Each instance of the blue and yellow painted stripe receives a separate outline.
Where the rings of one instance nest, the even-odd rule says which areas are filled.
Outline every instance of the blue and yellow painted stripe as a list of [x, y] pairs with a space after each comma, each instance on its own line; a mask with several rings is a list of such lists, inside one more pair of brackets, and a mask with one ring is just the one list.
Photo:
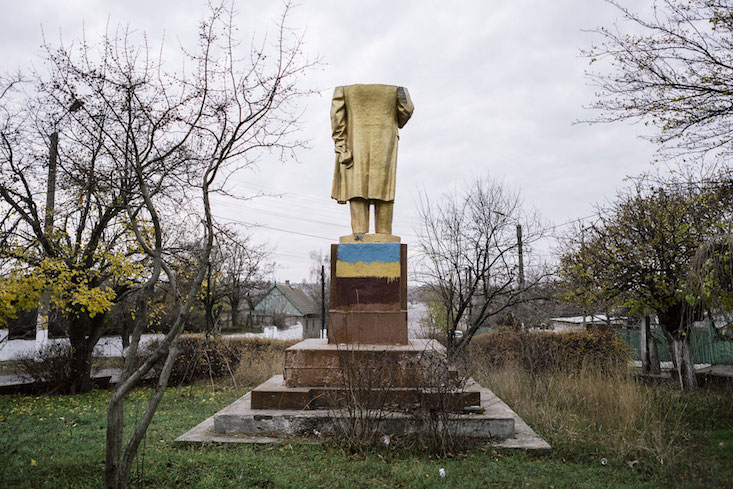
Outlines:
[[360, 243], [356, 244], [338, 244], [336, 270], [336, 276], [345, 278], [368, 277], [394, 279], [399, 279], [401, 275], [400, 256], [400, 243]]

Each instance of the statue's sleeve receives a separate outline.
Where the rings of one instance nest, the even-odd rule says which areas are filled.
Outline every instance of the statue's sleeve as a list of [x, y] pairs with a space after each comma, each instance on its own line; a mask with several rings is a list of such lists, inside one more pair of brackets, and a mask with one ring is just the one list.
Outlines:
[[398, 127], [401, 128], [406, 124], [412, 115], [414, 110], [414, 106], [407, 89], [403, 87], [398, 87], [397, 92], [397, 115]]
[[332, 127], [332, 136], [334, 143], [336, 153], [345, 154], [348, 152], [347, 141], [347, 119], [345, 97], [343, 87], [336, 87], [333, 95], [330, 114]]

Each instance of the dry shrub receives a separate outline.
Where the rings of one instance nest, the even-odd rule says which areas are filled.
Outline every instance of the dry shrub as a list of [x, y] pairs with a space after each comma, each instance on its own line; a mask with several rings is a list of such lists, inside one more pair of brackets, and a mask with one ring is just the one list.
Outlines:
[[[283, 352], [292, 342], [254, 338], [209, 336], [198, 334], [188, 334], [180, 336], [178, 354], [172, 369], [169, 381], [171, 385], [181, 385], [198, 381], [230, 378], [236, 386], [251, 386], [253, 379], [263, 379], [256, 383], [262, 382], [282, 369]], [[157, 345], [157, 339], [145, 345], [145, 351], [152, 351]], [[266, 372], [271, 372], [279, 360], [279, 370], [263, 378]], [[157, 377], [162, 366], [162, 361], [153, 368]]]
[[289, 341], [269, 339], [247, 338], [243, 344], [245, 347], [241, 355], [239, 365], [234, 374], [234, 382], [236, 386], [243, 387], [253, 387], [258, 385], [275, 375], [283, 373], [285, 350], [298, 341]]
[[55, 392], [67, 392], [73, 382], [72, 373], [73, 349], [68, 343], [46, 343], [39, 350], [26, 352], [19, 357], [16, 369], [19, 376], [26, 380], [34, 382], [36, 392], [50, 393]]
[[475, 336], [470, 345], [470, 355], [478, 364], [496, 368], [508, 366], [516, 366], [533, 375], [544, 372], [557, 370], [578, 372], [584, 368], [591, 368], [597, 371], [614, 373], [627, 367], [630, 359], [630, 350], [625, 342], [612, 333], [599, 331], [555, 333], [506, 330]]
[[590, 458], [602, 458], [640, 468], [670, 468], [681, 458], [687, 431], [683, 411], [678, 403], [667, 402], [671, 395], [668, 387], [644, 385], [636, 382], [627, 369], [620, 369], [615, 372], [603, 371], [587, 366], [576, 370], [562, 369], [548, 370], [531, 375], [523, 366], [506, 364], [500, 367], [483, 364], [476, 375], [478, 381], [491, 389], [552, 444], [556, 450], [564, 456], [586, 461]]
[[333, 421], [333, 443], [350, 453], [365, 453], [380, 445], [382, 437], [386, 434], [385, 421], [393, 408], [390, 404], [390, 390], [394, 388], [396, 378], [394, 370], [395, 366], [387, 355], [360, 355], [358, 347], [346, 344], [338, 345], [339, 369], [337, 384], [341, 387], [330, 394], [326, 402], [331, 406], [330, 410]]
[[[460, 418], [464, 405], [463, 396], [468, 378], [468, 367], [449, 362], [445, 354], [429, 348], [421, 352], [410, 367], [421, 372], [414, 379], [414, 390], [405, 389], [398, 380], [400, 369], [407, 367], [386, 355], [359, 355], [357, 349], [347, 345], [339, 345], [340, 384], [344, 386], [334, 394], [335, 406], [330, 409], [334, 419], [333, 442], [341, 448], [353, 453], [362, 453], [397, 445], [418, 447], [424, 453], [444, 457], [462, 451], [473, 443], [460, 433]], [[392, 414], [406, 415], [406, 432], [400, 432], [396, 438], [392, 436], [397, 428], [393, 423]]]
[[452, 362], [444, 355], [429, 354], [425, 365], [427, 382], [424, 391], [425, 395], [423, 400], [410, 412], [414, 422], [420, 429], [415, 435], [415, 439], [423, 452], [441, 457], [446, 457], [463, 451], [476, 443], [460, 433], [461, 417], [465, 405], [463, 397], [467, 383], [471, 375], [471, 367], [465, 358], [454, 358]]

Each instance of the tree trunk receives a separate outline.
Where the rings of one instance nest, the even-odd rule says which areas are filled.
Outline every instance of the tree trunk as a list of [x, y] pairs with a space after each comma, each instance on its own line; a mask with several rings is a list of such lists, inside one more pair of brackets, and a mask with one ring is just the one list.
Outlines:
[[654, 336], [650, 327], [648, 332], [649, 334], [648, 338], [649, 358], [649, 374], [660, 375], [661, 373], [661, 369], [659, 353], [658, 344], [658, 340]]
[[131, 329], [128, 322], [123, 319], [121, 322], [121, 339], [123, 350], [123, 356], [125, 351], [126, 352], [130, 345], [130, 339]]
[[91, 391], [93, 387], [91, 376], [92, 357], [93, 345], [90, 347], [89, 343], [85, 334], [79, 327], [72, 327], [69, 336], [72, 352], [68, 390], [69, 393], [82, 393]]
[[124, 413], [124, 398], [117, 400], [112, 398], [108, 407], [106, 441], [105, 487], [108, 489], [122, 489], [125, 485], [125, 481], [120, 480], [121, 475], [119, 464], [122, 453], [122, 437]]
[[80, 314], [77, 318], [71, 320], [69, 328], [69, 338], [72, 350], [72, 356], [70, 374], [69, 393], [82, 393], [91, 391], [94, 385], [91, 375], [92, 361], [93, 351], [103, 332], [104, 324], [104, 314], [98, 314], [93, 318]]
[[679, 336], [675, 334], [674, 341], [674, 351], [681, 388], [684, 390], [694, 390], [697, 386], [697, 382], [694, 369], [694, 364], [690, 348], [689, 335]]
[[643, 373], [650, 373], [649, 343], [650, 335], [649, 320], [649, 316], [644, 315], [640, 322], [640, 357]]
[[230, 297], [231, 317], [231, 327], [236, 329], [239, 325], [239, 312], [240, 300]]
[[670, 357], [673, 364], [673, 369], [678, 372], [678, 365], [677, 358], [674, 352], [674, 338], [672, 334], [663, 329], [663, 333], [667, 341], [666, 346], [667, 352]]

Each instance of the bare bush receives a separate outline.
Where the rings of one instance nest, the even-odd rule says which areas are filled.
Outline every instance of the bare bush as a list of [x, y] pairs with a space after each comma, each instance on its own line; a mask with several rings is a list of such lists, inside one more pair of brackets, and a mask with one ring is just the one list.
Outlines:
[[339, 445], [350, 452], [361, 453], [378, 445], [389, 434], [385, 433], [384, 421], [395, 407], [390, 405], [390, 397], [396, 382], [394, 366], [387, 355], [361, 355], [357, 347], [342, 344], [339, 350], [339, 382], [344, 388], [334, 390], [326, 401], [332, 405], [332, 416], [335, 421], [334, 431], [338, 435], [335, 439]]
[[252, 386], [256, 386], [264, 382], [273, 376], [282, 373], [283, 369], [285, 353], [285, 349], [293, 345], [295, 341], [269, 340], [253, 338], [246, 341], [247, 348], [242, 352], [238, 367], [234, 374], [234, 380], [239, 387]]
[[469, 354], [478, 365], [484, 365], [496, 368], [507, 366], [516, 366], [522, 369], [529, 375], [536, 375], [547, 371], [578, 372], [584, 368], [591, 368], [599, 372], [608, 372], [612, 374], [627, 369], [630, 361], [630, 350], [627, 344], [615, 335], [609, 332], [597, 331], [553, 333], [518, 331], [507, 329], [477, 336], [470, 346]]
[[34, 391], [49, 393], [54, 392], [65, 393], [69, 391], [74, 382], [74, 373], [72, 369], [73, 348], [65, 343], [47, 343], [38, 350], [26, 352], [18, 358], [16, 370], [19, 376], [26, 380], [34, 382]]
[[[294, 343], [290, 341], [272, 340], [254, 338], [228, 337], [198, 334], [187, 334], [180, 337], [177, 356], [171, 369], [169, 382], [175, 385], [188, 384], [199, 381], [229, 380], [235, 388], [257, 385], [277, 374], [282, 373], [285, 349]], [[145, 359], [145, 351], [150, 352], [157, 348], [157, 340], [146, 345], [143, 355]], [[164, 365], [160, 362], [151, 369], [157, 376]]]
[[280, 330], [286, 329], [288, 326], [288, 317], [286, 313], [280, 312], [272, 312], [272, 324]]
[[426, 351], [427, 357], [424, 363], [426, 371], [425, 377], [426, 385], [415, 408], [410, 411], [415, 427], [415, 435], [423, 450], [429, 453], [444, 457], [464, 449], [469, 445], [469, 441], [460, 432], [460, 424], [466, 403], [465, 390], [469, 377], [469, 363], [462, 359], [456, 359], [450, 364], [447, 357], [436, 355], [435, 352]]
[[[433, 455], [446, 456], [466, 448], [469, 440], [460, 434], [460, 425], [467, 401], [465, 390], [469, 377], [468, 363], [450, 362], [443, 352], [428, 348], [421, 352], [410, 365], [412, 372], [407, 374], [402, 368], [406, 365], [400, 365], [387, 355], [359, 355], [354, 348], [346, 348], [339, 351], [340, 368], [340, 380], [344, 387], [333, 391], [333, 398], [326, 401], [334, 406], [332, 412], [335, 422], [336, 442], [347, 450], [360, 453], [390, 444], [394, 440], [405, 444], [418, 446], [424, 451]], [[411, 375], [410, 387], [404, 388], [405, 375]], [[401, 418], [398, 436], [394, 437], [397, 427], [393, 422]]]

